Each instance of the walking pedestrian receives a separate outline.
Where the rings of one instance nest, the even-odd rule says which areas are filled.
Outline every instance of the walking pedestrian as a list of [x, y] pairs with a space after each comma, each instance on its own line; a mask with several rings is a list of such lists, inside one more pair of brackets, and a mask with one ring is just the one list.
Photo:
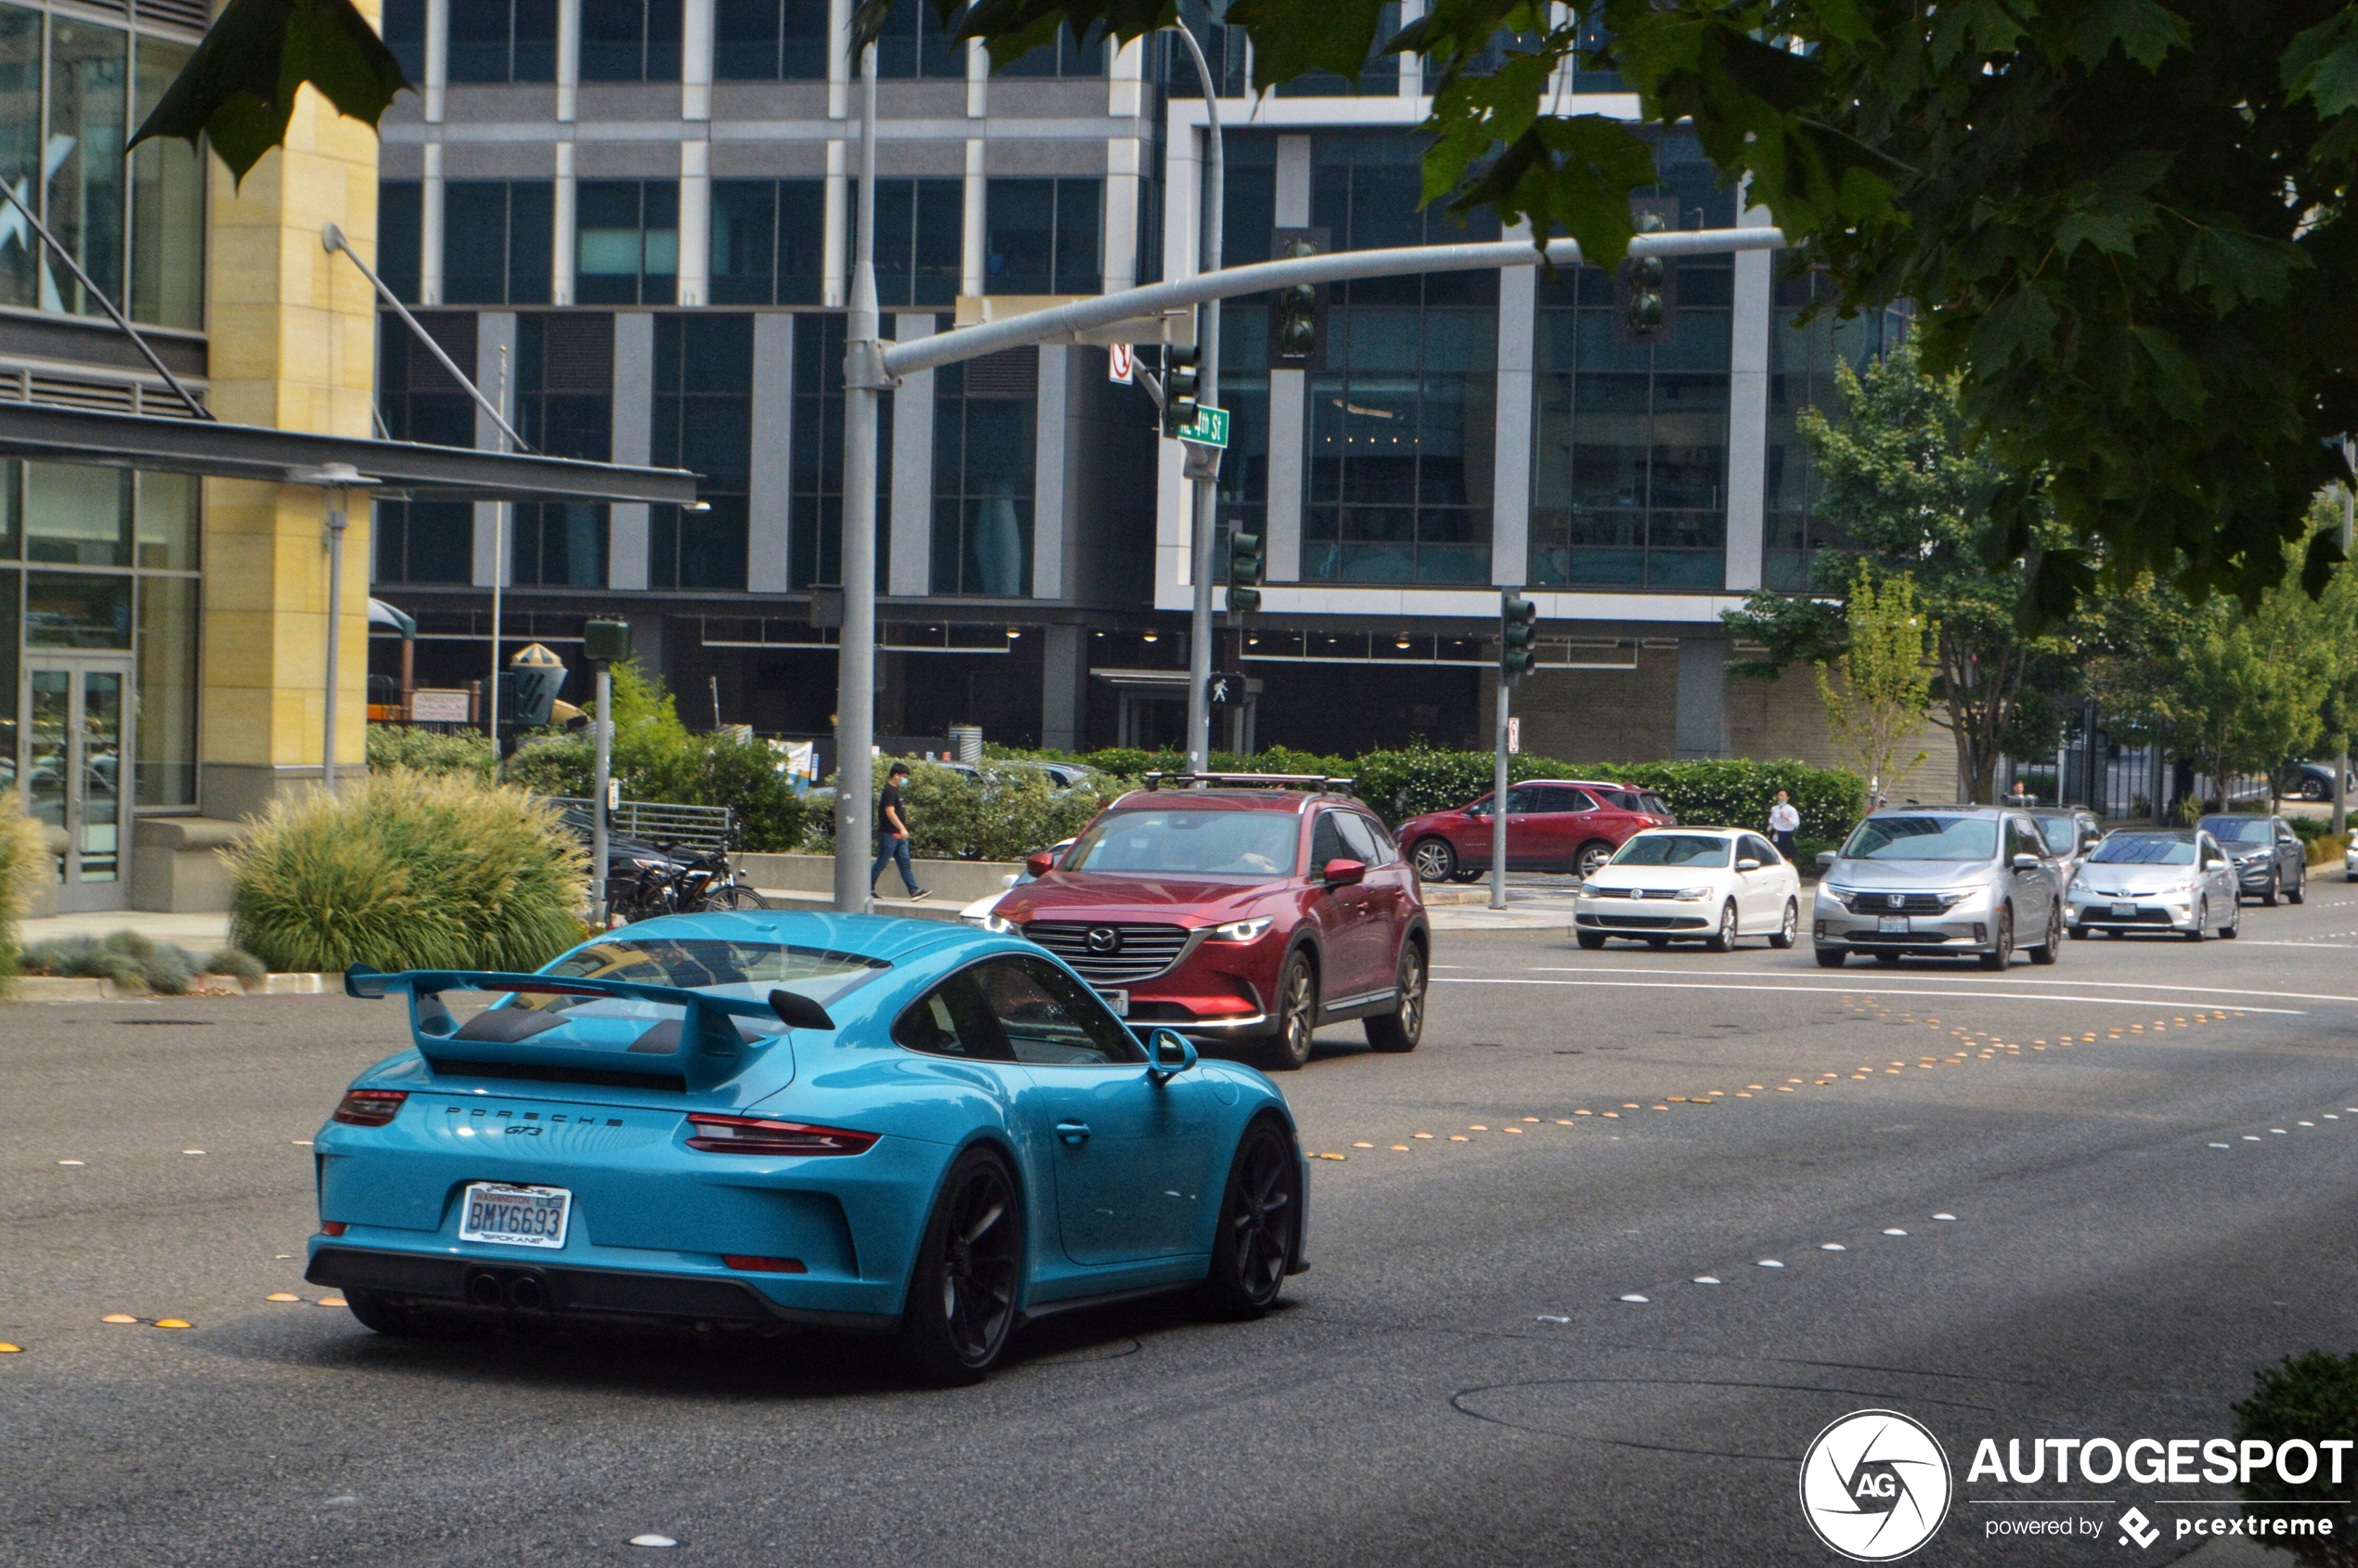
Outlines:
[[1768, 823], [1773, 841], [1781, 855], [1790, 863], [1797, 859], [1796, 833], [1801, 823], [1800, 814], [1791, 802], [1787, 791], [1780, 789], [1768, 817]]
[[929, 897], [928, 890], [919, 887], [913, 873], [907, 810], [902, 789], [911, 773], [907, 764], [896, 761], [889, 769], [887, 784], [879, 799], [877, 818], [879, 836], [878, 852], [871, 873], [871, 897], [875, 896], [876, 882], [888, 864], [896, 865], [912, 902]]

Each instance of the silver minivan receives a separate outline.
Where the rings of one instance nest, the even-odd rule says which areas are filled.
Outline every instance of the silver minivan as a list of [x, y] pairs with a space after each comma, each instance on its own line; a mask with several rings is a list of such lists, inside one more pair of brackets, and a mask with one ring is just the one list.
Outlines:
[[2066, 931], [2063, 901], [2067, 871], [2028, 815], [2020, 810], [1971, 806], [1908, 807], [1876, 810], [1857, 826], [1840, 851], [1820, 856], [1824, 872], [1816, 894], [1812, 928], [1817, 962], [1823, 967], [1840, 966], [1852, 952], [1872, 953], [1879, 962], [1895, 965], [1903, 955], [1974, 955], [1984, 968], [2003, 969], [2019, 944], [2038, 965], [2056, 962]]

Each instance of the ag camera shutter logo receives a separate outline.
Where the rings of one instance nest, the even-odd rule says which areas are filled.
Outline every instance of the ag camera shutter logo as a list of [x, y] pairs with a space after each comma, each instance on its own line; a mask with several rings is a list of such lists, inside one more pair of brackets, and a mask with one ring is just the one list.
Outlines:
[[1846, 1558], [1865, 1562], [1891, 1562], [1909, 1555], [1931, 1538], [1944, 1521], [1952, 1497], [1952, 1477], [1945, 1453], [1930, 1431], [1909, 1417], [1888, 1410], [1863, 1410], [1841, 1418], [1821, 1431], [1809, 1445], [1801, 1467], [1799, 1488], [1805, 1518], [1821, 1543]]

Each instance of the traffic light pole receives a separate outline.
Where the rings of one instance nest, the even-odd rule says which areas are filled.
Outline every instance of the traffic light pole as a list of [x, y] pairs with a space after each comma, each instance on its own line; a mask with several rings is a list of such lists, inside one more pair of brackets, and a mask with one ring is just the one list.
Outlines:
[[877, 455], [879, 395], [889, 382], [879, 354], [879, 314], [874, 266], [876, 92], [875, 46], [862, 49], [861, 159], [854, 268], [847, 324], [845, 434], [840, 572], [844, 605], [838, 632], [834, 908], [843, 914], [865, 914], [870, 906], [872, 845]]
[[[1213, 555], [1218, 480], [1216, 465], [1211, 476], [1195, 480], [1190, 551], [1193, 594], [1189, 647], [1189, 689], [1187, 717], [1188, 768], [1197, 774], [1210, 771], [1210, 681], [1212, 665], [1213, 615]], [[1215, 274], [1222, 267], [1224, 183], [1223, 135], [1218, 108], [1217, 88], [1202, 50], [1189, 29], [1183, 23], [1168, 29], [1181, 36], [1194, 62], [1207, 111], [1205, 174], [1202, 187], [1204, 253], [1198, 270]], [[1219, 407], [1221, 304], [1216, 295], [1199, 307], [1197, 339], [1199, 355], [1198, 408]]]
[[1511, 681], [1502, 669], [1497, 681], [1492, 810], [1492, 841], [1489, 909], [1506, 910], [1506, 873], [1508, 855], [1507, 799], [1509, 787], [1509, 744]]

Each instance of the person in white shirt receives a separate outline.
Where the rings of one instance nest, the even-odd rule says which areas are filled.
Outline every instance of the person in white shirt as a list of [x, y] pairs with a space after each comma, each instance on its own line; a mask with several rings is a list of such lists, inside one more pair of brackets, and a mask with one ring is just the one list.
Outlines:
[[1773, 840], [1781, 854], [1790, 862], [1797, 858], [1795, 836], [1801, 823], [1800, 813], [1790, 802], [1788, 792], [1781, 789], [1777, 792], [1775, 801], [1768, 816], [1768, 824]]

